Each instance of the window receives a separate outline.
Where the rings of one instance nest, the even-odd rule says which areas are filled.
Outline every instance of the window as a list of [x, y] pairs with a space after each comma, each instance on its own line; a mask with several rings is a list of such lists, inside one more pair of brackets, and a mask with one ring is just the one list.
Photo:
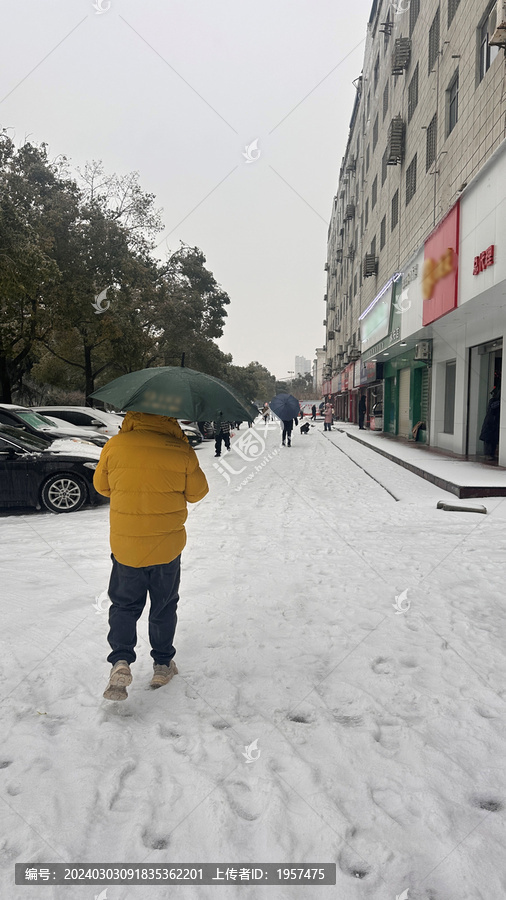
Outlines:
[[370, 200], [366, 199], [365, 208], [365, 227], [366, 229], [368, 224], [369, 208], [369, 201]]
[[417, 157], [416, 152], [406, 171], [406, 207], [409, 203], [416, 192]]
[[370, 162], [370, 145], [367, 146], [366, 155], [366, 172], [368, 171]]
[[460, 0], [448, 0], [448, 28], [449, 28], [454, 17], [460, 2]]
[[455, 392], [456, 378], [456, 360], [446, 362], [445, 381], [444, 416], [444, 433], [450, 434], [454, 433]]
[[489, 20], [489, 13], [483, 21], [478, 30], [478, 82], [482, 81], [491, 64], [497, 55], [499, 48], [495, 46], [490, 47], [489, 40], [489, 34], [488, 30]]
[[375, 206], [377, 201], [377, 176], [375, 176], [372, 186], [371, 201], [371, 207], [373, 210]]
[[420, 0], [411, 0], [409, 8], [409, 36], [411, 37], [415, 25], [419, 14], [420, 8]]
[[419, 68], [417, 63], [413, 76], [409, 84], [408, 91], [408, 123], [410, 122], [418, 103], [418, 74]]
[[378, 142], [378, 113], [375, 118], [374, 124], [373, 127], [373, 152]]
[[387, 14], [385, 23], [386, 27], [384, 33], [384, 52], [386, 53], [389, 41], [390, 36], [389, 32], [390, 30], [389, 26], [391, 25], [391, 17], [390, 10], [389, 8]]
[[389, 101], [389, 82], [387, 81], [384, 88], [383, 95], [383, 121], [386, 116], [388, 111]]
[[397, 226], [399, 218], [399, 192], [397, 189], [392, 198], [391, 205], [391, 230], [393, 231], [396, 226]]
[[432, 119], [426, 131], [426, 172], [427, 172], [436, 159], [437, 149], [437, 114], [435, 114]]
[[429, 31], [428, 69], [429, 74], [431, 73], [439, 53], [440, 35], [440, 9], [438, 8]]
[[385, 182], [387, 175], [387, 164], [388, 148], [384, 153], [382, 158], [381, 181], [382, 186]]
[[447, 136], [452, 132], [458, 120], [458, 100], [459, 80], [458, 71], [454, 76], [447, 91]]
[[371, 255], [375, 257], [376, 255], [376, 237], [374, 237], [371, 242], [371, 249], [370, 251]]
[[380, 58], [378, 53], [374, 67], [374, 90], [376, 91], [378, 84], [379, 78]]
[[381, 221], [380, 232], [380, 249], [381, 251], [384, 247], [386, 242], [386, 214]]

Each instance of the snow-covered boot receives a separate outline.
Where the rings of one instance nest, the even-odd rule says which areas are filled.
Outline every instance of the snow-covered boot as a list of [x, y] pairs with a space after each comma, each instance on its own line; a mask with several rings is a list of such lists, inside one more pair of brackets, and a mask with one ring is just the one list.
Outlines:
[[132, 681], [132, 676], [129, 664], [124, 660], [119, 660], [112, 668], [108, 685], [103, 695], [105, 699], [117, 701], [126, 699], [128, 695], [126, 688]]
[[170, 666], [154, 664], [153, 669], [154, 669], [154, 673], [150, 683], [151, 688], [158, 688], [167, 684], [178, 671], [174, 660], [170, 660]]

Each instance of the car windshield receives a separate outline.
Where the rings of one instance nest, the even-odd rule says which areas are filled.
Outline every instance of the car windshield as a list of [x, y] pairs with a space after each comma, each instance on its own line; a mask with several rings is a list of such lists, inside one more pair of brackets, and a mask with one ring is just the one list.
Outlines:
[[16, 414], [25, 422], [35, 428], [40, 428], [55, 427], [52, 421], [44, 416], [32, 410], [16, 410]]
[[2, 424], [0, 427], [0, 436], [4, 437], [9, 440], [12, 439], [18, 445], [24, 449], [33, 451], [34, 450], [40, 451], [42, 450], [46, 450], [48, 446], [47, 441], [29, 433], [24, 432], [20, 433], [20, 429]]

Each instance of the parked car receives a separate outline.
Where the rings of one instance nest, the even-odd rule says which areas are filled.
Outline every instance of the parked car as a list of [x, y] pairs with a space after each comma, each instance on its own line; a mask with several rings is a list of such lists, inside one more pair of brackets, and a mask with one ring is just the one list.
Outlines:
[[203, 439], [201, 432], [196, 423], [178, 419], [178, 422], [183, 432], [186, 436], [191, 446], [194, 447], [202, 443]]
[[48, 444], [57, 438], [78, 440], [91, 443], [101, 447], [107, 443], [108, 438], [95, 432], [85, 432], [70, 425], [63, 429], [50, 419], [31, 409], [13, 404], [0, 404], [0, 424], [5, 424], [46, 439]]
[[51, 418], [54, 416], [74, 426], [110, 436], [117, 434], [123, 422], [123, 416], [88, 407], [54, 406], [33, 407], [36, 411]]
[[79, 510], [89, 501], [93, 504], [100, 498], [93, 486], [93, 476], [101, 451], [95, 445], [71, 440], [56, 440], [49, 443], [46, 439], [7, 425], [0, 425], [0, 508], [27, 507], [44, 508], [55, 513], [66, 513]]

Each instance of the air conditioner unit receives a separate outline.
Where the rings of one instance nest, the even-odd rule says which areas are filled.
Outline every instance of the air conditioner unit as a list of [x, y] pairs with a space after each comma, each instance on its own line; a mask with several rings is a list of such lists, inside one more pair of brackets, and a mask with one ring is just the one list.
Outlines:
[[335, 336], [333, 331], [329, 331], [328, 334], [328, 339], [329, 341], [333, 341]]
[[361, 355], [359, 350], [358, 349], [358, 348], [353, 347], [350, 352], [350, 360], [355, 361], [360, 358]]
[[506, 0], [498, 0], [490, 14], [488, 24], [489, 44], [493, 46], [498, 46], [506, 48]]
[[327, 324], [327, 319], [324, 319], [323, 322], [323, 326], [326, 326]]
[[391, 120], [388, 132], [386, 156], [386, 165], [396, 165], [402, 162], [404, 154], [404, 145], [405, 131], [404, 122], [401, 116], [396, 116]]
[[355, 255], [355, 251], [354, 246], [353, 244], [349, 244], [347, 258], [353, 260]]
[[327, 302], [328, 295], [329, 294], [325, 293], [323, 299], [324, 302]]
[[331, 275], [334, 277], [338, 276], [337, 275], [337, 269], [332, 269], [331, 271]]
[[336, 252], [336, 260], [338, 263], [342, 262], [342, 248], [338, 248]]
[[345, 220], [350, 220], [354, 218], [355, 216], [355, 207], [354, 203], [350, 203], [346, 205], [345, 216]]
[[329, 310], [332, 311], [336, 310], [335, 309], [335, 304], [333, 303], [332, 302], [329, 306]]
[[411, 40], [407, 37], [400, 37], [395, 40], [392, 58], [392, 66], [391, 71], [392, 75], [400, 75], [406, 70], [409, 64], [411, 52]]
[[351, 156], [348, 161], [348, 162], [346, 166], [346, 171], [349, 172], [355, 172], [356, 164], [355, 157]]
[[431, 357], [431, 349], [429, 341], [423, 341], [415, 345], [415, 360], [429, 360]]
[[324, 267], [324, 271], [328, 271], [329, 269], [329, 264], [327, 263], [325, 263]]
[[363, 277], [365, 278], [377, 275], [378, 269], [378, 259], [375, 255], [371, 254], [365, 254], [363, 262]]

